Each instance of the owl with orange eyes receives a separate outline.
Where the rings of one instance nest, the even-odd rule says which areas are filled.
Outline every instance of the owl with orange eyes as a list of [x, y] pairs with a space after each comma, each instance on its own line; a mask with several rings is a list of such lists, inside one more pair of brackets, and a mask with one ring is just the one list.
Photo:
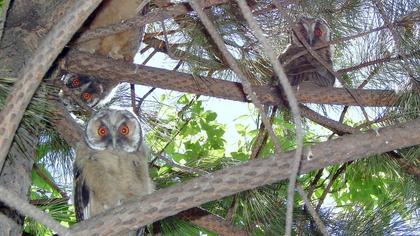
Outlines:
[[[149, 176], [148, 165], [149, 152], [143, 140], [141, 126], [137, 116], [131, 112], [126, 110], [106, 109], [95, 113], [87, 123], [84, 135], [84, 142], [78, 144], [76, 148], [76, 156], [73, 169], [75, 186], [74, 191], [74, 201], [77, 221], [85, 220], [106, 210], [117, 206], [127, 201], [137, 199], [152, 192], [154, 188], [152, 181]], [[128, 230], [117, 235], [141, 235], [142, 229], [136, 230]]]
[[[282, 54], [278, 58], [283, 67], [286, 74], [292, 86], [301, 86], [306, 85], [322, 87], [333, 87], [336, 79], [334, 75], [330, 72], [316, 59], [309, 53], [297, 57], [296, 55], [301, 53], [307, 50], [298, 37], [296, 33], [300, 34], [309, 46], [313, 48], [327, 43], [331, 40], [330, 29], [327, 23], [323, 20], [319, 18], [301, 17], [296, 23], [290, 34], [290, 44]], [[330, 45], [314, 50], [332, 69], [332, 55]]]
[[95, 77], [86, 75], [72, 74], [71, 73], [64, 76], [64, 83], [67, 88], [71, 94], [75, 96], [72, 96], [79, 101], [73, 101], [71, 97], [67, 97], [65, 98], [62, 96], [64, 104], [70, 108], [74, 107], [79, 102], [85, 103], [88, 107], [93, 107], [97, 105], [99, 101], [106, 97], [112, 89], [113, 85], [105, 80], [101, 80]]

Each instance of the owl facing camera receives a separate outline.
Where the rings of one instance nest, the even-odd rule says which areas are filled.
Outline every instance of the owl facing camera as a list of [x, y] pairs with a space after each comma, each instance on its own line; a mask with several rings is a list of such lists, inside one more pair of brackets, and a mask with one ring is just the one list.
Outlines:
[[[335, 82], [335, 76], [308, 52], [298, 57], [295, 55], [307, 51], [307, 50], [297, 35], [297, 33], [300, 34], [307, 44], [313, 48], [328, 43], [331, 39], [329, 26], [325, 21], [319, 18], [305, 17], [300, 17], [290, 32], [290, 44], [282, 54], [278, 58], [283, 65], [286, 74], [292, 86], [300, 86], [305, 85], [323, 87], [333, 87]], [[328, 45], [314, 50], [322, 60], [332, 68], [332, 55], [330, 46]]]
[[61, 92], [60, 96], [69, 111], [78, 110], [74, 107], [80, 106], [82, 102], [84, 106], [85, 105], [91, 108], [94, 107], [103, 99], [109, 94], [113, 87], [111, 83], [107, 81], [93, 76], [77, 74], [70, 73], [63, 76], [63, 81], [66, 87], [66, 93]]
[[[131, 112], [126, 110], [104, 109], [93, 114], [93, 115], [87, 123], [84, 134], [84, 142], [78, 144], [76, 148], [76, 156], [74, 166], [74, 199], [76, 211], [76, 217], [78, 221], [84, 220], [130, 200], [137, 199], [152, 192], [154, 188], [152, 181], [149, 176], [148, 167], [148, 163], [149, 152], [143, 140], [142, 134], [141, 125], [137, 117]], [[130, 231], [119, 235], [140, 235], [141, 229]]]

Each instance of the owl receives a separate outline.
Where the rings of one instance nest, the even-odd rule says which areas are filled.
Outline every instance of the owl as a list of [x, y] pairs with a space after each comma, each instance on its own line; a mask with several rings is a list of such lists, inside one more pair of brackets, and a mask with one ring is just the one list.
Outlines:
[[[124, 110], [107, 109], [95, 113], [87, 123], [84, 135], [84, 142], [79, 143], [76, 148], [76, 156], [74, 164], [74, 200], [76, 212], [76, 217], [78, 221], [84, 220], [127, 201], [137, 199], [152, 192], [154, 188], [148, 172], [148, 150], [143, 140], [141, 126], [137, 117], [131, 112]], [[139, 235], [135, 231], [129, 231], [119, 235]]]
[[[89, 107], [93, 107], [97, 105], [99, 101], [106, 97], [112, 89], [114, 87], [111, 83], [92, 76], [74, 74], [70, 73], [63, 76], [64, 83], [68, 90], [74, 97], [69, 96], [69, 93], [65, 96], [63, 92], [61, 92], [60, 96], [67, 107], [71, 110], [76, 106], [77, 102], [81, 102], [85, 104]], [[73, 101], [73, 98], [77, 99], [79, 101]]]
[[[291, 30], [290, 40], [291, 42], [285, 51], [278, 57], [279, 61], [283, 64], [285, 72], [292, 86], [304, 86], [333, 87], [335, 80], [335, 76], [331, 73], [311, 55], [308, 53], [292, 60], [295, 55], [303, 51], [306, 51], [306, 49], [297, 36], [294, 30]], [[319, 18], [301, 17], [297, 22], [294, 28], [302, 35], [305, 40], [312, 48], [328, 42], [331, 40], [329, 27], [325, 21]], [[329, 46], [315, 50], [316, 53], [328, 64], [332, 67], [331, 50]], [[285, 61], [289, 64], [284, 65]]]
[[[77, 49], [91, 53], [96, 53], [116, 59], [122, 59], [128, 61], [132, 61], [137, 50], [139, 33], [138, 30], [131, 30], [122, 32], [107, 36], [94, 39], [78, 44]], [[143, 0], [104, 0], [98, 8], [93, 14], [92, 17], [83, 28], [82, 32], [88, 30], [93, 30], [102, 27], [123, 22], [124, 21], [137, 15], [139, 9], [138, 8], [140, 4]]]

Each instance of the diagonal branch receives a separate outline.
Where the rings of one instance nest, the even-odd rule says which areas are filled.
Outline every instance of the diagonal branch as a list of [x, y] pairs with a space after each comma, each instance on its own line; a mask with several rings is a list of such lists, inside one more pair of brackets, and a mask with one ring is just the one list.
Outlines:
[[80, 0], [75, 3], [73, 7], [69, 9], [60, 21], [55, 25], [44, 39], [35, 52], [32, 57], [24, 67], [20, 73], [18, 80], [7, 97], [4, 109], [0, 112], [0, 169], [2, 168], [14, 135], [21, 120], [24, 112], [37, 88], [41, 82], [43, 77], [65, 45], [71, 38], [94, 9], [100, 4], [101, 0], [87, 1]]
[[69, 230], [56, 221], [50, 217], [47, 213], [40, 210], [23, 199], [20, 198], [17, 194], [10, 191], [6, 188], [0, 185], [0, 200], [4, 203], [10, 207], [15, 209], [23, 215], [28, 216], [36, 220], [40, 223], [50, 228], [56, 232], [63, 236], [70, 235]]
[[[198, 206], [207, 202], [260, 186], [273, 183], [289, 177], [293, 160], [294, 152], [282, 153], [282, 158], [268, 158], [248, 161], [248, 162], [237, 166], [217, 171], [211, 174], [193, 179], [187, 182], [160, 190], [133, 202], [119, 206], [93, 218], [72, 226], [71, 230], [74, 235], [101, 234], [119, 232], [125, 228], [143, 226], [192, 207]], [[380, 129], [376, 132], [372, 130], [365, 133], [350, 135], [315, 145], [310, 148], [311, 155], [302, 160], [300, 174], [302, 174], [334, 164], [343, 163], [371, 155], [383, 153], [397, 149], [420, 144], [420, 118], [406, 123]]]

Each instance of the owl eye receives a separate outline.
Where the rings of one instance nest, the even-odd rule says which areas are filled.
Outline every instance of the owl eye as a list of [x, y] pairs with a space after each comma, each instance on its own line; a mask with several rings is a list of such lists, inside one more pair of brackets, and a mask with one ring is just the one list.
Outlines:
[[87, 92], [86, 92], [82, 94], [82, 98], [87, 101], [88, 99], [89, 101], [92, 97], [92, 94]]
[[124, 136], [129, 134], [129, 130], [128, 126], [124, 125], [122, 126], [121, 126], [119, 130], [120, 134], [124, 135]]
[[80, 84], [80, 80], [78, 79], [74, 79], [74, 81], [73, 79], [71, 83], [72, 87], [78, 87]]
[[317, 38], [318, 37], [322, 36], [322, 32], [321, 29], [317, 28], [316, 28], [314, 32], [314, 34]]
[[102, 137], [106, 135], [107, 135], [108, 131], [105, 127], [100, 127], [98, 130], [98, 135]]

